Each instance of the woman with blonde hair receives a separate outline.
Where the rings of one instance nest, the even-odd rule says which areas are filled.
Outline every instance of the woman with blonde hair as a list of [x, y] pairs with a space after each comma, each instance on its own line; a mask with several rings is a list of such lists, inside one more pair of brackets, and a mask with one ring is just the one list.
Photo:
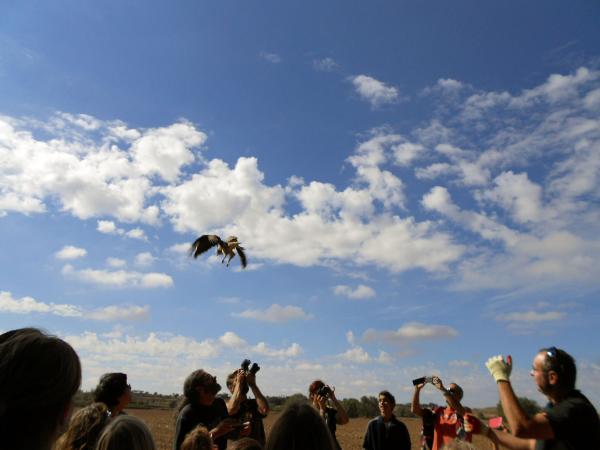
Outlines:
[[148, 428], [144, 422], [134, 416], [124, 415], [120, 415], [109, 423], [104, 429], [99, 438], [96, 450], [156, 450], [155, 442]]
[[72, 417], [67, 430], [58, 440], [54, 448], [56, 450], [94, 450], [100, 434], [103, 429], [110, 420], [110, 414], [107, 406], [103, 403], [97, 402], [83, 408], [74, 413]]

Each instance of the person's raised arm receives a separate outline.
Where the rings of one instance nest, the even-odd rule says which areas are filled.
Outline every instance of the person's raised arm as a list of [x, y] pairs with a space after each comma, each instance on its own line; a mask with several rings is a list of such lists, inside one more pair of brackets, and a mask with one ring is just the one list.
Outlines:
[[242, 390], [244, 383], [246, 380], [246, 375], [244, 369], [239, 369], [236, 375], [234, 382], [235, 384], [233, 392], [230, 398], [227, 403], [227, 411], [230, 416], [236, 414], [239, 410], [241, 404], [242, 398]]
[[330, 397], [337, 411], [336, 420], [336, 424], [343, 425], [349, 423], [349, 417], [343, 406], [337, 399], [335, 395], [335, 387], [331, 388], [331, 392]]
[[501, 355], [497, 355], [488, 359], [486, 366], [496, 381], [503, 410], [513, 435], [519, 438], [534, 439], [550, 439], [554, 438], [554, 432], [545, 414], [539, 413], [531, 418], [529, 418], [522, 408], [513, 389], [509, 379], [512, 368], [512, 358], [508, 356], [506, 362]]
[[414, 391], [411, 406], [411, 412], [416, 415], [420, 417], [422, 417], [423, 413], [423, 411], [420, 405], [420, 390], [424, 387], [425, 383], [421, 383], [414, 386]]
[[458, 415], [463, 416], [467, 411], [462, 405], [460, 401], [455, 394], [445, 388], [442, 381], [440, 377], [434, 377], [432, 384], [441, 391], [447, 403], [451, 408], [455, 410]]
[[258, 410], [263, 416], [267, 416], [269, 412], [269, 407], [268, 402], [258, 387], [256, 383], [256, 375], [253, 373], [248, 373], [246, 376], [246, 380], [257, 402]]

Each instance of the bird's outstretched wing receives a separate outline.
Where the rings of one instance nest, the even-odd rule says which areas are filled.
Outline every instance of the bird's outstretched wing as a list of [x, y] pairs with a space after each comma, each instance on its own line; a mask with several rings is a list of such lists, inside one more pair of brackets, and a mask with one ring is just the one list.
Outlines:
[[247, 259], [244, 250], [244, 248], [238, 245], [236, 248], [236, 250], [240, 258], [241, 263], [243, 268], [246, 268], [247, 264]]
[[190, 248], [190, 254], [195, 258], [199, 257], [198, 256], [216, 245], [225, 245], [218, 235], [203, 235], [196, 239]]

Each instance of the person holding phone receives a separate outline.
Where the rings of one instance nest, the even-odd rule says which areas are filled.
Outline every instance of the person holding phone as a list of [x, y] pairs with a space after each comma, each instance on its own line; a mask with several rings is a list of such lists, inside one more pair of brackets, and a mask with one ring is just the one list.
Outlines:
[[433, 410], [433, 418], [427, 417], [431, 410], [421, 407], [420, 402], [420, 392], [425, 385], [425, 380], [415, 380], [413, 397], [411, 407], [411, 411], [418, 416], [429, 420], [433, 420], [434, 428], [432, 450], [439, 450], [445, 445], [458, 438], [470, 442], [472, 441], [472, 433], [465, 430], [464, 423], [464, 415], [472, 411], [468, 408], [464, 407], [461, 403], [463, 392], [462, 388], [456, 383], [450, 383], [449, 388], [445, 388], [440, 377], [431, 377], [431, 383], [442, 393], [447, 404], [447, 407], [438, 407]]

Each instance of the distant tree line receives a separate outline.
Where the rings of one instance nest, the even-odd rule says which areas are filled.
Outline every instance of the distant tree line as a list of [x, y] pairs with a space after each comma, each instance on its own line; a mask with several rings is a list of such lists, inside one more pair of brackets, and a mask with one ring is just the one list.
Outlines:
[[[134, 390], [129, 408], [134, 409], [174, 409], [179, 402], [180, 394], [160, 394]], [[373, 396], [363, 396], [359, 399], [347, 398], [340, 401], [350, 418], [364, 417], [369, 418], [379, 415], [378, 399]], [[305, 395], [299, 393], [288, 396], [266, 396], [272, 410], [277, 411], [282, 409], [290, 403], [310, 401]], [[526, 413], [530, 416], [540, 411], [539, 405], [533, 400], [520, 396], [519, 401]], [[75, 406], [84, 406], [93, 402], [93, 390], [89, 391], [79, 391], [75, 398]], [[394, 414], [398, 417], [417, 417], [411, 412], [410, 403], [395, 405]], [[504, 416], [500, 402], [496, 407], [498, 415]], [[474, 413], [483, 418], [488, 415], [479, 410], [475, 409]], [[228, 395], [223, 393], [218, 396], [227, 399]], [[432, 407], [435, 405], [431, 404], [423, 406]]]

